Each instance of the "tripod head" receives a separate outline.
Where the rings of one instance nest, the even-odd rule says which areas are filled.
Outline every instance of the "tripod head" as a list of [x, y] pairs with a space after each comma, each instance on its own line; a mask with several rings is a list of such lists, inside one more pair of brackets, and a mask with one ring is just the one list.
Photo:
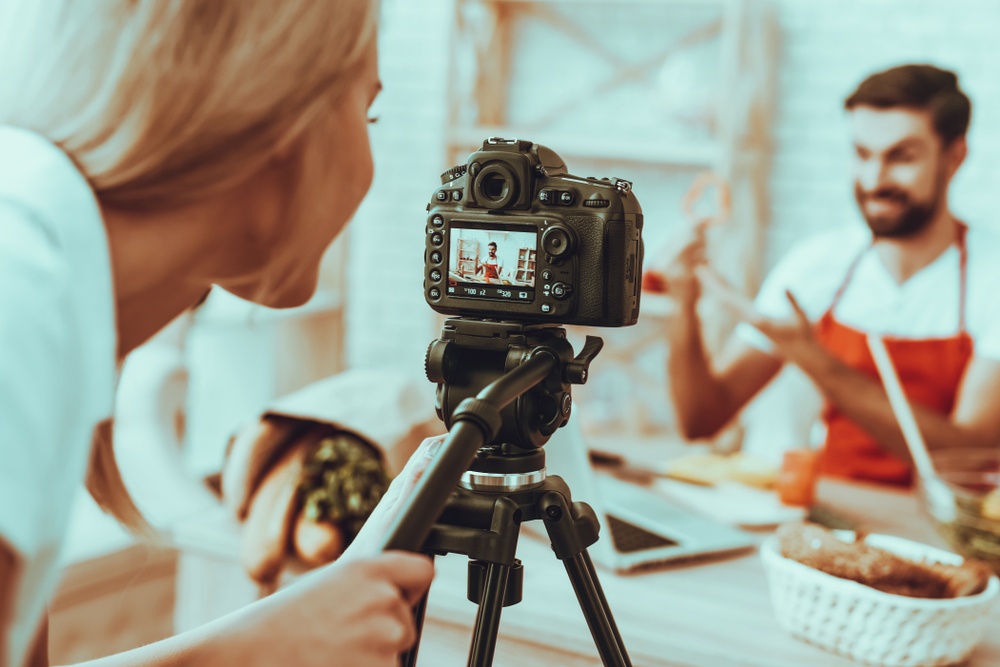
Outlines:
[[383, 549], [419, 550], [454, 489], [461, 483], [469, 488], [491, 487], [490, 479], [506, 486], [513, 475], [529, 474], [541, 472], [539, 481], [544, 480], [544, 456], [540, 449], [557, 429], [566, 423], [573, 408], [569, 385], [586, 383], [590, 363], [604, 345], [602, 339], [589, 335], [579, 356], [575, 356], [563, 328], [557, 325], [456, 318], [446, 321], [441, 337], [430, 345], [425, 362], [428, 379], [437, 383], [436, 410], [450, 431], [440, 452], [419, 480], [410, 499], [390, 527]]
[[526, 474], [544, 468], [544, 458], [539, 450], [556, 430], [569, 420], [572, 409], [571, 385], [585, 383], [589, 373], [589, 366], [604, 344], [600, 338], [589, 335], [579, 355], [575, 357], [564, 328], [553, 324], [524, 324], [518, 322], [453, 318], [445, 323], [441, 337], [429, 345], [425, 366], [428, 379], [437, 383], [435, 407], [438, 415], [449, 429], [453, 426], [456, 411], [463, 401], [473, 398], [489, 385], [533, 358], [543, 356], [553, 360], [552, 369], [542, 380], [519, 395], [500, 412], [501, 423], [493, 441], [479, 451], [469, 470], [475, 472], [512, 475]]
[[433, 342], [428, 349], [425, 366], [428, 379], [438, 384], [435, 407], [438, 415], [449, 429], [453, 426], [453, 414], [462, 401], [473, 397], [496, 380], [536, 356], [547, 355], [554, 362], [551, 372], [538, 383], [520, 395], [501, 412], [502, 424], [494, 442], [527, 451], [542, 447], [556, 430], [568, 421], [572, 407], [570, 384], [585, 384], [590, 364], [604, 344], [599, 337], [588, 336], [579, 356], [575, 357], [563, 327], [551, 324], [526, 325], [518, 322], [452, 318], [445, 323], [441, 337]]

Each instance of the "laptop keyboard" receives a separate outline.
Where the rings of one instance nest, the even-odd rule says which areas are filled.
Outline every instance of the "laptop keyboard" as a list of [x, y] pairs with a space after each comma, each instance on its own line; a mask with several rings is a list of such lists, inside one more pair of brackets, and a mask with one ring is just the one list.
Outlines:
[[611, 515], [606, 515], [609, 530], [614, 546], [619, 552], [628, 553], [654, 548], [677, 545], [679, 543], [648, 531], [633, 524]]

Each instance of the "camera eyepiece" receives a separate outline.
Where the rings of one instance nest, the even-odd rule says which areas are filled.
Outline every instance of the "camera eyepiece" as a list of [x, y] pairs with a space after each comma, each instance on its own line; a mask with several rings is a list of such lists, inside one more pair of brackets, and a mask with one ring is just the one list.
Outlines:
[[475, 190], [477, 200], [486, 209], [502, 209], [507, 207], [518, 197], [518, 186], [517, 177], [513, 170], [504, 162], [490, 162], [475, 171], [473, 186]]

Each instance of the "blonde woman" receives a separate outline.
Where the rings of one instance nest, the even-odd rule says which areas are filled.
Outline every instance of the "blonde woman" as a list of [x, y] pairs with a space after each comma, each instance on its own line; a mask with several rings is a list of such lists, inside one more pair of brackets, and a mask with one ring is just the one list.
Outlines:
[[[116, 473], [109, 435], [116, 367], [129, 352], [202, 298], [212, 284], [267, 306], [301, 305], [314, 292], [321, 254], [353, 214], [371, 183], [372, 161], [367, 136], [367, 111], [378, 90], [375, 0], [47, 0], [8, 0], [0, 10], [0, 333], [0, 665], [45, 664], [43, 612], [57, 576], [55, 558], [64, 534], [73, 489], [84, 477], [98, 502], [132, 527], [143, 523]], [[309, 575], [306, 580], [199, 630], [95, 663], [102, 665], [295, 664], [390, 665], [414, 637], [409, 607], [430, 585], [432, 565], [415, 554], [365, 554], [364, 532], [343, 560]], [[376, 530], [427, 460], [417, 455], [377, 511]]]

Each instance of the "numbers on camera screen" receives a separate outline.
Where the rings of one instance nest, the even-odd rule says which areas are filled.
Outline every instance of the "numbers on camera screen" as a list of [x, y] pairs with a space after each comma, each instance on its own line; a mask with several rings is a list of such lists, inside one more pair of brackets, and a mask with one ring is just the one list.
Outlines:
[[534, 295], [532, 291], [518, 291], [497, 287], [482, 287], [466, 285], [450, 286], [449, 285], [448, 292], [457, 296], [465, 297], [494, 299], [513, 300], [529, 302], [533, 301]]

